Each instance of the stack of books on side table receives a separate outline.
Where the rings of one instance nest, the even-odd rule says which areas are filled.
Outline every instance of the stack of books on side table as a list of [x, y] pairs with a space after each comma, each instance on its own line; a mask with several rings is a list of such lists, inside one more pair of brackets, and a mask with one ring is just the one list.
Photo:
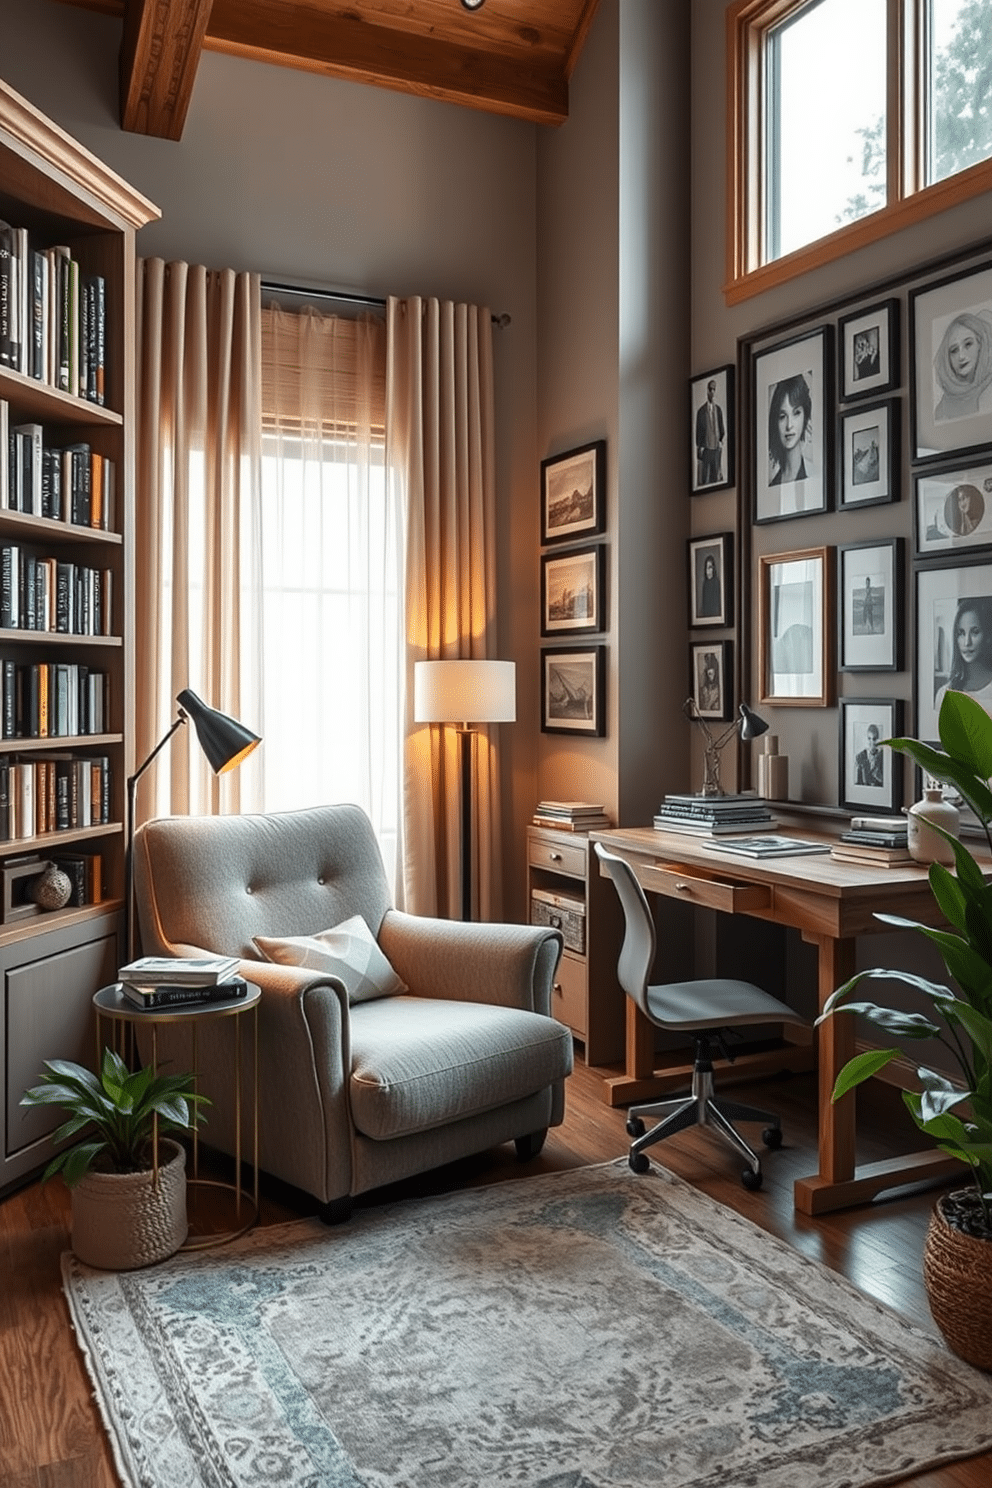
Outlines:
[[239, 959], [223, 957], [182, 958], [144, 956], [120, 968], [118, 974], [122, 997], [134, 1007], [148, 1010], [172, 1006], [208, 1003], [239, 999], [247, 996], [247, 983], [238, 973]]
[[705, 837], [727, 834], [748, 834], [768, 830], [777, 825], [777, 820], [771, 813], [765, 800], [752, 792], [714, 796], [687, 794], [667, 794], [654, 818], [654, 828]]
[[908, 849], [908, 829], [905, 817], [882, 818], [866, 817], [853, 817], [849, 828], [831, 849], [831, 856], [838, 861], [874, 864], [889, 866], [912, 863], [913, 859]]
[[567, 831], [582, 832], [610, 827], [611, 820], [603, 804], [574, 801], [557, 801], [546, 800], [539, 802], [532, 819], [535, 825]]

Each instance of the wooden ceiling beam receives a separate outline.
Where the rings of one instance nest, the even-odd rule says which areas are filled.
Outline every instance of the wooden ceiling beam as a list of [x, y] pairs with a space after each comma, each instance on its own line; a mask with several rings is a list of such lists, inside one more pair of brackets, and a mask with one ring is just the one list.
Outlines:
[[123, 34], [120, 55], [121, 126], [124, 130], [171, 140], [181, 139], [211, 12], [212, 0], [125, 0]]

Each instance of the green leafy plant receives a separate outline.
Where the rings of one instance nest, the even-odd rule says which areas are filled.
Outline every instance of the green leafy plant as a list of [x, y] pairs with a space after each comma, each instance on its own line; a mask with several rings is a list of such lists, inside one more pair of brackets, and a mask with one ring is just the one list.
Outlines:
[[[950, 1050], [960, 1074], [960, 1083], [928, 1068], [918, 1068], [921, 1092], [903, 1092], [903, 1098], [917, 1126], [935, 1140], [941, 1149], [968, 1164], [975, 1182], [981, 1229], [992, 1239], [992, 891], [973, 855], [963, 843], [936, 827], [953, 847], [955, 872], [936, 862], [929, 867], [930, 889], [949, 928], [934, 928], [896, 916], [881, 914], [876, 917], [896, 927], [918, 930], [937, 946], [957, 990], [907, 972], [876, 969], [862, 971], [831, 995], [818, 1022], [839, 1012], [856, 1012], [902, 1042], [934, 1038]], [[954, 788], [978, 818], [992, 849], [992, 719], [970, 695], [950, 690], [945, 694], [938, 721], [941, 750], [909, 738], [885, 740], [887, 746], [909, 755], [927, 775]], [[846, 1000], [856, 987], [873, 978], [895, 979], [921, 992], [931, 1001], [932, 1015]], [[901, 1046], [868, 1050], [852, 1058], [839, 1073], [833, 1094], [834, 1101], [905, 1053]]]
[[203, 1119], [199, 1107], [210, 1102], [195, 1091], [193, 1074], [156, 1075], [147, 1067], [132, 1073], [113, 1049], [104, 1049], [99, 1077], [82, 1065], [62, 1060], [45, 1061], [40, 1084], [26, 1091], [20, 1103], [26, 1106], [61, 1105], [70, 1115], [52, 1136], [56, 1144], [92, 1129], [92, 1137], [58, 1153], [45, 1170], [44, 1180], [60, 1172], [70, 1189], [92, 1168], [119, 1173], [143, 1171], [152, 1167], [152, 1147], [156, 1121], [159, 1136], [191, 1128]]

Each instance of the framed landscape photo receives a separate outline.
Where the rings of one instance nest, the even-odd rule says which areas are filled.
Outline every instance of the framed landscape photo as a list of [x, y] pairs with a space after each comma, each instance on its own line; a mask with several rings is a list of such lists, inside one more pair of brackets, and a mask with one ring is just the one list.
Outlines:
[[915, 462], [945, 457], [952, 452], [969, 455], [992, 447], [992, 263], [985, 263], [910, 292], [912, 458]]
[[938, 742], [937, 720], [945, 691], [949, 688], [969, 693], [992, 715], [992, 563], [957, 563], [918, 569], [916, 575], [916, 650], [915, 681], [918, 737], [924, 742]]
[[688, 543], [689, 593], [689, 625], [694, 628], [730, 626], [733, 622], [732, 566], [733, 534], [729, 532], [690, 539]]
[[840, 509], [891, 503], [898, 499], [900, 461], [898, 400], [892, 399], [842, 412], [838, 418], [840, 479]]
[[733, 485], [735, 476], [734, 421], [734, 365], [727, 365], [695, 378], [690, 381], [691, 493], [724, 489]]
[[559, 455], [541, 461], [541, 545], [594, 536], [605, 530], [605, 470], [606, 440], [598, 440]]
[[828, 611], [833, 590], [832, 548], [822, 547], [787, 553], [759, 556], [758, 586], [759, 606], [758, 649], [760, 672], [760, 700], [781, 705], [829, 707], [832, 689], [831, 634]]
[[754, 520], [758, 523], [823, 512], [829, 510], [833, 440], [832, 375], [832, 327], [826, 326], [756, 353], [753, 359]]
[[903, 568], [903, 545], [901, 539], [887, 539], [880, 542], [842, 545], [838, 550], [839, 670], [844, 671], [895, 671], [901, 669], [901, 580]]
[[542, 635], [592, 633], [606, 629], [604, 614], [606, 555], [604, 544], [596, 544], [588, 547], [541, 556]]
[[729, 721], [732, 715], [732, 643], [728, 641], [708, 642], [690, 644], [690, 692], [700, 717], [712, 721]]
[[917, 471], [913, 474], [916, 553], [922, 557], [953, 551], [985, 548], [992, 545], [992, 456], [986, 461], [963, 466], [957, 462], [949, 468]]
[[893, 817], [902, 805], [903, 756], [895, 750], [880, 747], [881, 741], [900, 736], [902, 705], [898, 699], [841, 699], [839, 710], [839, 758], [838, 763], [839, 803], [843, 810]]
[[840, 318], [838, 325], [839, 347], [838, 351], [840, 399], [845, 402], [863, 398], [898, 387], [900, 382], [899, 333], [899, 301], [890, 299]]
[[599, 644], [584, 648], [574, 647], [547, 648], [542, 651], [542, 693], [541, 726], [543, 732], [597, 736], [605, 735], [605, 645]]

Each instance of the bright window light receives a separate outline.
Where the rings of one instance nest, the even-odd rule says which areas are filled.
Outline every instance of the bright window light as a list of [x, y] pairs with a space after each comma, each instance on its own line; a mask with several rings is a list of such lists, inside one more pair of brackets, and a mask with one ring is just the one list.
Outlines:
[[928, 99], [928, 182], [938, 181], [992, 157], [992, 3], [988, 0], [929, 0]]

